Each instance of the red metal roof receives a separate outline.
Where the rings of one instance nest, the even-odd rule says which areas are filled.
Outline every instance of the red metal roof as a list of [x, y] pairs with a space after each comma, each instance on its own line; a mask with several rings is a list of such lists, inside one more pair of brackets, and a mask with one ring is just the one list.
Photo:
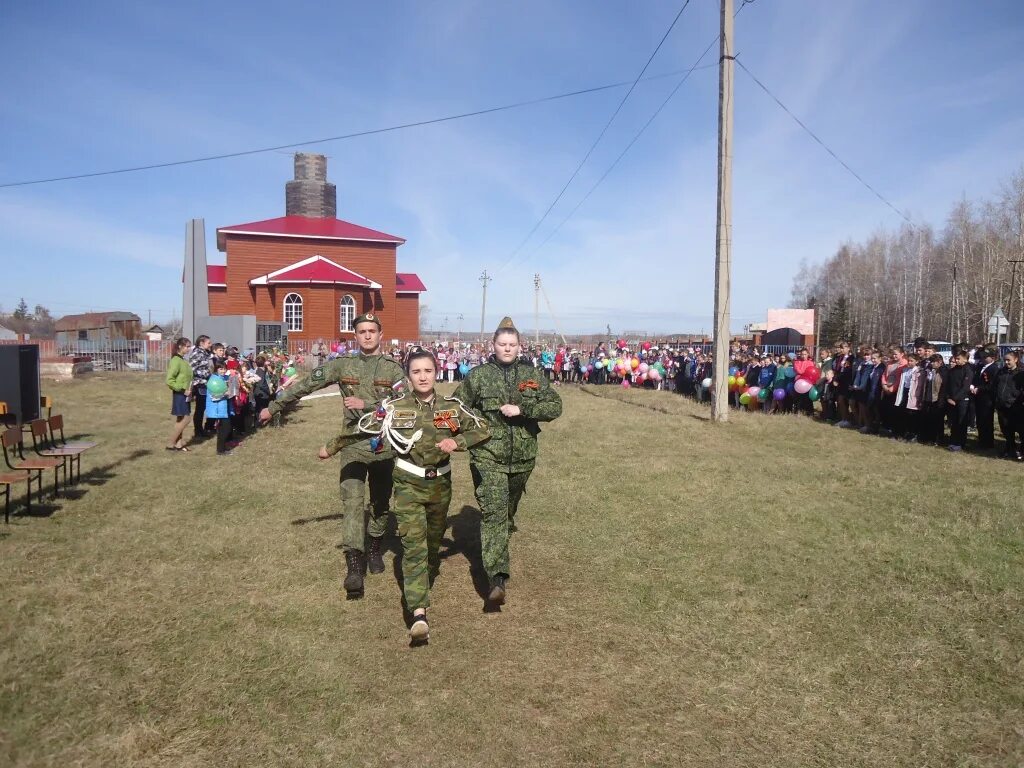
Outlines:
[[412, 273], [397, 273], [396, 278], [396, 293], [421, 293], [427, 290], [424, 284], [416, 274]]
[[226, 287], [226, 265], [207, 265], [207, 275], [208, 285], [217, 287], [224, 286]]
[[322, 256], [316, 255], [262, 276], [250, 280], [250, 285], [264, 285], [284, 283], [324, 284], [341, 284], [380, 289], [381, 285]]
[[217, 245], [219, 250], [225, 250], [225, 234], [237, 234], [286, 237], [298, 237], [403, 244], [406, 239], [334, 218], [314, 218], [294, 215], [267, 220], [218, 228], [217, 233]]

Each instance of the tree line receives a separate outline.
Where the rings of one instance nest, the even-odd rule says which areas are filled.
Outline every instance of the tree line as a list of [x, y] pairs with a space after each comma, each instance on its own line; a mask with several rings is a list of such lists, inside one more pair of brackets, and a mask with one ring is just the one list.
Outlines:
[[929, 225], [904, 225], [896, 230], [880, 230], [861, 243], [846, 242], [823, 264], [802, 263], [792, 283], [791, 307], [820, 308], [822, 343], [829, 344], [841, 339], [876, 344], [907, 341], [919, 336], [952, 342], [975, 343], [989, 340], [988, 321], [1000, 309], [1010, 321], [1009, 340], [1021, 341], [1024, 328], [1024, 165], [989, 198], [978, 201], [962, 200], [953, 206], [940, 232]]
[[36, 305], [31, 311], [23, 298], [22, 298], [12, 313], [5, 313], [0, 308], [0, 324], [14, 332], [35, 339], [53, 338], [55, 334], [55, 319], [47, 308], [41, 305]]

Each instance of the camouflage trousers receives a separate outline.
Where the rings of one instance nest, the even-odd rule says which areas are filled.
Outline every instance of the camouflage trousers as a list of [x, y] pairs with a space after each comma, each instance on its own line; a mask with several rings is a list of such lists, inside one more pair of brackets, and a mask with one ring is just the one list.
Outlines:
[[510, 575], [509, 556], [509, 536], [519, 504], [532, 470], [515, 473], [511, 473], [470, 465], [477, 501], [481, 511], [481, 548], [483, 564], [489, 578], [499, 574]]
[[435, 478], [421, 478], [399, 469], [395, 474], [395, 503], [394, 510], [403, 547], [402, 562], [403, 590], [407, 607], [409, 611], [430, 606], [429, 593], [431, 577], [436, 576], [440, 566], [439, 550], [442, 537], [447, 525], [447, 515], [451, 499], [451, 483], [450, 474], [439, 476]]
[[[390, 454], [375, 454], [369, 449], [368, 440], [344, 447], [341, 451], [340, 492], [344, 518], [343, 522], [342, 543], [344, 551], [354, 550], [365, 551], [365, 537], [368, 531], [370, 536], [379, 537], [385, 534], [392, 488], [393, 458]], [[369, 482], [369, 504], [365, 500], [365, 487]]]

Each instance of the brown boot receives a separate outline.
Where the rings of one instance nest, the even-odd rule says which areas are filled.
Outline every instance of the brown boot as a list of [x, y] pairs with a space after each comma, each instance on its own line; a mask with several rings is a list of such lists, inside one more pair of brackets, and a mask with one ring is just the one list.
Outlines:
[[385, 565], [382, 556], [382, 537], [377, 537], [369, 536], [369, 545], [367, 553], [368, 568], [369, 574], [379, 574], [385, 572]]
[[347, 569], [347, 573], [343, 585], [349, 599], [356, 599], [362, 597], [364, 592], [364, 572], [366, 563], [364, 555], [360, 550], [347, 550], [345, 553]]
[[491, 588], [488, 597], [488, 601], [493, 605], [498, 606], [503, 605], [506, 601], [506, 577], [501, 574], [493, 576], [490, 580], [490, 584]]

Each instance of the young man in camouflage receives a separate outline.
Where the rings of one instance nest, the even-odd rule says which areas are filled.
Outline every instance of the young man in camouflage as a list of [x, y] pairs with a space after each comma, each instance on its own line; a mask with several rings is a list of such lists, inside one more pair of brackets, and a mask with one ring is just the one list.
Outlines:
[[[442, 398], [435, 393], [434, 386], [438, 365], [432, 353], [422, 348], [414, 348], [407, 357], [406, 372], [412, 392], [381, 411], [370, 428], [390, 433], [407, 452], [396, 456], [394, 479], [395, 514], [403, 548], [402, 562], [403, 590], [406, 607], [412, 614], [410, 635], [414, 643], [426, 642], [429, 635], [426, 612], [430, 604], [429, 590], [440, 568], [439, 550], [442, 536], [447, 526], [447, 515], [451, 499], [451, 453], [466, 450], [487, 440], [489, 436], [488, 423], [453, 398]], [[324, 446], [320, 455], [336, 453], [358, 437], [343, 434]]]
[[[345, 551], [347, 571], [343, 586], [349, 599], [362, 597], [368, 556], [370, 573], [383, 573], [384, 565], [381, 550], [381, 539], [385, 533], [391, 492], [394, 452], [386, 442], [374, 441], [366, 434], [341, 449], [340, 492], [344, 515], [342, 544]], [[359, 417], [376, 410], [382, 400], [393, 393], [393, 386], [404, 379], [401, 366], [380, 353], [381, 323], [374, 313], [366, 313], [356, 318], [353, 327], [360, 352], [358, 356], [338, 358], [314, 369], [309, 376], [284, 390], [281, 396], [259, 414], [263, 423], [304, 396], [333, 384], [340, 385], [344, 405], [342, 434], [357, 435]], [[369, 506], [364, 506], [364, 487], [369, 477]], [[369, 549], [365, 545], [367, 532], [369, 536]]]
[[515, 527], [514, 519], [537, 455], [537, 436], [540, 431], [539, 422], [555, 420], [562, 412], [561, 399], [541, 372], [520, 360], [520, 336], [511, 319], [506, 316], [499, 325], [493, 337], [494, 353], [486, 364], [472, 369], [456, 391], [455, 396], [489, 421], [491, 440], [471, 450], [471, 468], [477, 500], [481, 510], [481, 544], [483, 563], [490, 580], [489, 602], [494, 605], [504, 604], [506, 595], [506, 582], [510, 573], [508, 543], [510, 533]]

